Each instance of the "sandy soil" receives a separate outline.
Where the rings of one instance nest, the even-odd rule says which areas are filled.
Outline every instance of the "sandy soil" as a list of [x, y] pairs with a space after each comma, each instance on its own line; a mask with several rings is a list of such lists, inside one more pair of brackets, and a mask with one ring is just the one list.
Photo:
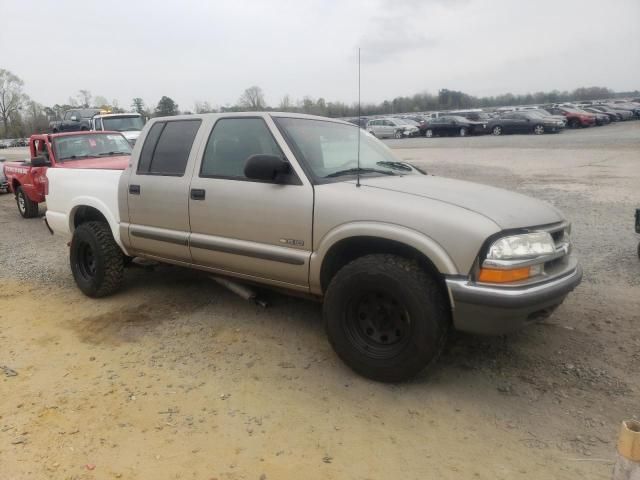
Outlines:
[[[397, 153], [434, 173], [490, 183], [528, 193], [556, 204], [574, 221], [574, 240], [585, 267], [585, 281], [548, 321], [505, 339], [454, 335], [440, 364], [411, 383], [387, 386], [362, 379], [340, 364], [324, 337], [319, 304], [266, 292], [272, 306], [266, 310], [245, 302], [199, 274], [173, 267], [129, 269], [123, 292], [98, 302], [84, 297], [73, 285], [67, 265], [67, 248], [60, 238], [50, 237], [38, 219], [21, 220], [9, 195], [0, 199], [0, 479], [332, 479], [419, 479], [610, 478], [619, 421], [639, 415], [640, 345], [640, 270], [632, 224], [633, 207], [640, 206], [640, 122], [552, 136], [553, 145], [531, 144], [532, 137], [505, 137], [504, 144], [468, 145], [461, 139], [413, 140]], [[610, 134], [608, 148], [594, 149], [589, 141]]]

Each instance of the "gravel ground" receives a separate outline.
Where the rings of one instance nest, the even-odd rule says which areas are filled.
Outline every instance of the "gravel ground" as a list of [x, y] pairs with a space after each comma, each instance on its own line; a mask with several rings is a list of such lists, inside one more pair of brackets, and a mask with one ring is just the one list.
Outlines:
[[[549, 320], [505, 339], [454, 335], [440, 364], [411, 383], [385, 386], [357, 377], [337, 360], [324, 337], [318, 304], [269, 293], [273, 307], [264, 310], [244, 302], [196, 273], [173, 267], [128, 270], [125, 290], [113, 297], [95, 302], [80, 295], [74, 285], [68, 267], [68, 249], [60, 238], [50, 236], [39, 219], [22, 220], [10, 195], [0, 195], [0, 364], [18, 373], [0, 369], [0, 457], [5, 478], [180, 478], [261, 479], [306, 477], [375, 479], [392, 478], [610, 478], [619, 421], [640, 416], [640, 330], [640, 263], [636, 255], [638, 238], [633, 231], [633, 210], [640, 205], [640, 121], [551, 135], [388, 140], [400, 158], [417, 163], [433, 174], [461, 178], [515, 190], [554, 203], [573, 223], [573, 240], [586, 272], [583, 283]], [[0, 156], [18, 158], [24, 150], [0, 151]]]

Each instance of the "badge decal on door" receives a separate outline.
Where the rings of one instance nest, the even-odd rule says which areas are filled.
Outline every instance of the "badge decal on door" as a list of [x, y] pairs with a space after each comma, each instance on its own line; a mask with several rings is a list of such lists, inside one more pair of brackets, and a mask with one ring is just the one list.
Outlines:
[[303, 240], [291, 239], [281, 238], [279, 241], [284, 244], [295, 246], [304, 246], [304, 242]]

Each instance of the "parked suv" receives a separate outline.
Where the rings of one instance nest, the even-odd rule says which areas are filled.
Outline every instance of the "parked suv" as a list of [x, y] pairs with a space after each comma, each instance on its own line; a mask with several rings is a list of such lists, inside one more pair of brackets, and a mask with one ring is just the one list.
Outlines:
[[374, 119], [369, 121], [366, 128], [369, 133], [378, 138], [394, 138], [399, 139], [412, 136], [416, 136], [419, 134], [419, 130], [417, 126], [408, 123], [402, 119], [398, 118], [387, 117], [385, 118]]
[[307, 295], [323, 302], [324, 324], [331, 344], [343, 361], [363, 376], [382, 381], [398, 381], [410, 378], [438, 358], [450, 328], [476, 333], [504, 334], [549, 316], [579, 282], [583, 273], [571, 249], [569, 221], [555, 208], [539, 200], [488, 186], [426, 174], [395, 157], [385, 145], [350, 123], [326, 118], [288, 113], [254, 112], [178, 116], [152, 119], [145, 127], [125, 171], [52, 168], [48, 170], [47, 221], [53, 231], [70, 238], [70, 267], [78, 288], [92, 298], [112, 294], [122, 287], [127, 259], [141, 257], [205, 271], [211, 274]]

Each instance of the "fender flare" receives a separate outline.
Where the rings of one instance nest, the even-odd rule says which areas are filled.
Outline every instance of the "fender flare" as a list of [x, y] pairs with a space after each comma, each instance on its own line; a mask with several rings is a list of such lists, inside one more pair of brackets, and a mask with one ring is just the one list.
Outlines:
[[104, 202], [94, 197], [85, 196], [81, 196], [73, 199], [71, 203], [72, 206], [69, 212], [68, 223], [69, 232], [73, 233], [75, 229], [74, 220], [78, 209], [85, 207], [93, 208], [102, 214], [107, 221], [115, 241], [125, 254], [129, 255], [120, 237], [119, 219], [114, 216]]
[[441, 274], [450, 275], [455, 275], [459, 273], [459, 269], [444, 248], [432, 238], [418, 231], [395, 224], [378, 222], [361, 221], [357, 222], [351, 222], [337, 226], [328, 232], [320, 239], [311, 256], [309, 268], [309, 280], [311, 293], [322, 294], [321, 277], [322, 265], [327, 254], [334, 245], [343, 240], [353, 237], [377, 237], [405, 244], [415, 249], [424, 255], [431, 261]]

